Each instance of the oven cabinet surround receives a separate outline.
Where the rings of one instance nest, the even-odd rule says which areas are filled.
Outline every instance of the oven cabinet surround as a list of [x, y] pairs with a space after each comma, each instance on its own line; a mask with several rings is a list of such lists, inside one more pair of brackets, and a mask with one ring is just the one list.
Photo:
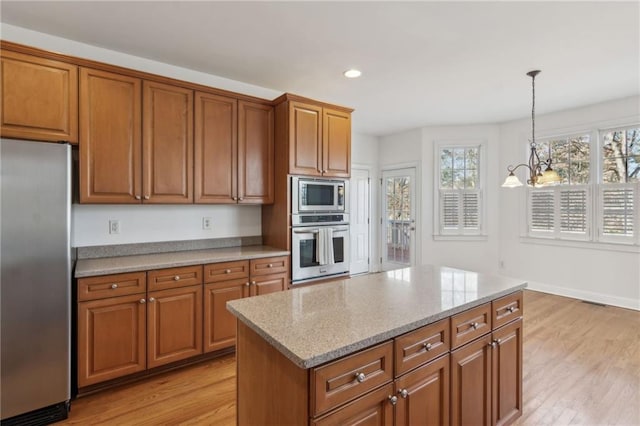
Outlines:
[[291, 200], [290, 175], [333, 178], [350, 178], [351, 154], [351, 115], [353, 109], [319, 102], [291, 94], [285, 94], [275, 100], [275, 153], [274, 200], [273, 204], [262, 206], [262, 222], [263, 240], [265, 244], [291, 251]]
[[[522, 290], [527, 283], [447, 268], [423, 266], [399, 271], [358, 277], [343, 281], [295, 289], [265, 298], [260, 305], [249, 299], [229, 302], [227, 307], [238, 317], [238, 332], [236, 352], [238, 379], [237, 424], [346, 425], [363, 423], [395, 425], [431, 424], [437, 425], [480, 424], [510, 424], [522, 414], [522, 341], [521, 334], [523, 305]], [[451, 275], [458, 275], [466, 282], [476, 282], [475, 291], [455, 292]]]
[[0, 132], [2, 137], [56, 142], [65, 141], [74, 144], [78, 143], [78, 69], [75, 65], [7, 50], [2, 45], [0, 72], [0, 79], [2, 98], [2, 119]]
[[[285, 290], [289, 258], [280, 251], [260, 247], [218, 249], [112, 258], [79, 260], [76, 268], [77, 286], [77, 385], [81, 393], [116, 383], [117, 379], [151, 373], [202, 358], [206, 353], [216, 357], [215, 351], [232, 349], [235, 344], [236, 319], [225, 308], [225, 303], [230, 300]], [[191, 263], [184, 266], [151, 269], [164, 264]], [[216, 257], [225, 258], [234, 257], [242, 259], [222, 262], [212, 262]], [[242, 260], [243, 251], [252, 258]]]

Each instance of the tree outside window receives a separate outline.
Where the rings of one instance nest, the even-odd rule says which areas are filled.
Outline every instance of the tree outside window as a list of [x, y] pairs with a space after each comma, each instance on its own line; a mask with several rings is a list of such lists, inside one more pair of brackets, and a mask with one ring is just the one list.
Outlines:
[[603, 158], [602, 177], [602, 183], [631, 183], [640, 181], [640, 128], [630, 128], [610, 131], [603, 134], [602, 154]]

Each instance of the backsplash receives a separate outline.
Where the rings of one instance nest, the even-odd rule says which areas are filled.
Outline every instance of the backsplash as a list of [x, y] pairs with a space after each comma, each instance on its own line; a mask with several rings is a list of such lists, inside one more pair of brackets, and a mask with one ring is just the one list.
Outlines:
[[154, 253], [162, 253], [180, 251], [208, 249], [245, 246], [258, 245], [262, 244], [262, 236], [252, 236], [250, 237], [238, 237], [200, 240], [191, 240], [126, 244], [77, 247], [77, 259], [87, 259], [122, 256], [139, 255]]

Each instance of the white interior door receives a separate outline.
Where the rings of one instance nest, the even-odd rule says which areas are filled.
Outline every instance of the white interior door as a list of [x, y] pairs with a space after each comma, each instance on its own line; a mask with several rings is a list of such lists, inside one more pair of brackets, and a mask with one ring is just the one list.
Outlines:
[[370, 206], [369, 208], [370, 186], [369, 171], [365, 169], [356, 169], [352, 168], [350, 186], [350, 230], [351, 252], [350, 274], [353, 275], [369, 272], [369, 263], [370, 251], [369, 247], [370, 235]]
[[387, 170], [382, 171], [382, 234], [381, 261], [383, 270], [390, 270], [415, 265], [416, 251], [416, 199], [415, 195], [416, 189], [416, 173], [415, 168], [405, 168], [401, 169]]

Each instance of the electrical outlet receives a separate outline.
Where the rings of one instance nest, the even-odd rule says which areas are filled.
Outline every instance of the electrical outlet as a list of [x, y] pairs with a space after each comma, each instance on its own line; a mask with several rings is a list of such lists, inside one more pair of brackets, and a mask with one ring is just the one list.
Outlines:
[[109, 234], [119, 234], [120, 232], [120, 221], [118, 220], [109, 220]]
[[203, 217], [202, 220], [202, 229], [205, 230], [211, 230], [212, 228], [212, 218], [210, 217]]

